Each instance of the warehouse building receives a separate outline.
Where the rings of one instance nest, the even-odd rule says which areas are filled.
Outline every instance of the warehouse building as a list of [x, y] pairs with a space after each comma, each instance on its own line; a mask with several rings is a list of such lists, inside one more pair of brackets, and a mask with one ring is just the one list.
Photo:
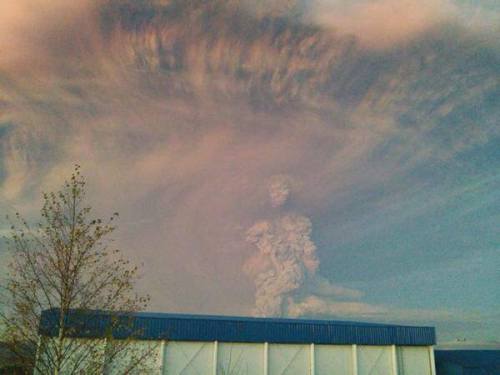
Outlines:
[[[435, 375], [434, 353], [435, 331], [433, 327], [420, 327], [324, 320], [316, 320], [190, 315], [147, 313], [135, 313], [130, 328], [117, 330], [112, 335], [118, 339], [127, 337], [134, 331], [132, 345], [148, 352], [148, 371], [138, 372], [165, 375], [377, 375]], [[102, 340], [110, 324], [110, 316], [102, 312], [84, 312], [83, 317], [81, 312], [68, 317], [66, 324], [73, 327], [72, 340]], [[40, 327], [41, 338], [57, 336], [57, 313], [52, 310], [43, 312]], [[104, 360], [105, 374], [120, 374], [121, 361], [126, 359], [116, 358], [112, 361]]]
[[500, 350], [470, 350], [456, 349], [454, 350], [438, 350], [435, 352], [437, 373], [439, 375], [500, 375]]

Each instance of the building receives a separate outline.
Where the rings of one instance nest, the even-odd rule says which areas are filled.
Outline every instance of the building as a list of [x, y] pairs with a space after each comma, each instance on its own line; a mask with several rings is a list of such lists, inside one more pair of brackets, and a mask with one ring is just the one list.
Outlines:
[[[435, 331], [433, 327], [417, 327], [340, 321], [216, 316], [140, 313], [133, 315], [133, 321], [128, 328], [115, 330], [113, 336], [118, 339], [129, 337], [134, 331], [132, 345], [139, 350], [148, 351], [148, 371], [138, 372], [167, 375], [325, 375], [329, 374], [348, 375], [435, 375], [434, 357]], [[102, 340], [105, 353], [105, 333], [110, 321], [109, 314], [94, 311], [70, 315], [66, 325], [73, 327], [72, 340]], [[44, 338], [57, 336], [57, 310], [48, 310], [41, 315], [40, 334]], [[120, 374], [121, 358], [110, 361], [105, 359], [105, 374]]]
[[437, 375], [500, 375], [500, 350], [470, 350], [456, 349], [454, 350], [435, 350]]

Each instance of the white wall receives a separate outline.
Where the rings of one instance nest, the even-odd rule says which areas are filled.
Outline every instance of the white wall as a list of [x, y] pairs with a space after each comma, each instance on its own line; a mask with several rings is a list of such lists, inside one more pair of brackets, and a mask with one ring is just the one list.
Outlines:
[[107, 375], [122, 375], [129, 369], [133, 368], [135, 370], [131, 373], [144, 375], [148, 374], [155, 375], [160, 373], [162, 361], [162, 343], [158, 341], [133, 341], [128, 344], [128, 348], [119, 352], [111, 358], [112, 349], [108, 350], [106, 354], [106, 361], [103, 372]]
[[[293, 345], [289, 344], [196, 342], [166, 341], [135, 341], [130, 348], [136, 358], [143, 353], [147, 359], [134, 373], [142, 375], [435, 375], [433, 351], [431, 347], [411, 347], [348, 345], [319, 345], [307, 344]], [[131, 357], [124, 355], [111, 360], [107, 360], [103, 370], [106, 375], [120, 375]]]
[[269, 371], [269, 375], [279, 375], [283, 374], [290, 375], [301, 375], [310, 374], [311, 362], [310, 349], [310, 345], [296, 345], [272, 344], [269, 347], [269, 361], [268, 365]]
[[[65, 339], [63, 349], [63, 358], [65, 359], [62, 364], [62, 369], [61, 374], [69, 374], [78, 373], [81, 369], [91, 367], [98, 372], [101, 369], [105, 354], [105, 340], [75, 339]], [[41, 337], [39, 341], [39, 351], [37, 355], [37, 366], [34, 371], [34, 375], [43, 375], [51, 372], [53, 368], [56, 357], [56, 343], [55, 339]]]
[[218, 343], [217, 360], [217, 375], [262, 375], [264, 372], [264, 345], [237, 343]]
[[166, 342], [164, 348], [164, 358], [162, 375], [435, 375], [433, 371], [432, 347], [401, 347], [389, 346], [333, 345], [254, 344], [201, 342], [188, 343], [184, 342]]
[[315, 365], [315, 374], [353, 374], [353, 350], [351, 345], [340, 345], [336, 346], [330, 345], [315, 345], [314, 349]]
[[163, 374], [174, 375], [182, 374], [183, 375], [191, 374], [196, 375], [212, 375], [214, 366], [214, 349], [216, 344], [212, 342], [169, 342], [165, 347], [163, 366]]
[[429, 351], [422, 350], [422, 348], [418, 347], [397, 347], [397, 355], [399, 367], [399, 375], [433, 375], [433, 358], [431, 358]]
[[[162, 355], [162, 343], [158, 341], [137, 341], [129, 342], [124, 350], [119, 351], [119, 355], [112, 355], [117, 352], [113, 350], [111, 342], [105, 340], [83, 339], [65, 339], [65, 349], [66, 353], [64, 356], [65, 360], [60, 375], [84, 373], [92, 365], [91, 373], [102, 373], [108, 375], [122, 375], [125, 371], [133, 365], [135, 370], [130, 375], [140, 374], [143, 375], [156, 375], [160, 374]], [[48, 355], [44, 355], [43, 349], [38, 356], [38, 368], [34, 372], [35, 375], [45, 375], [53, 372], [53, 363], [50, 358], [55, 358], [54, 343], [44, 343], [50, 347], [45, 349]], [[123, 345], [125, 342], [119, 342], [118, 345]], [[44, 345], [43, 339], [39, 345]], [[140, 365], [134, 366], [139, 363]]]
[[357, 346], [357, 375], [379, 375], [394, 374], [392, 352], [392, 346]]

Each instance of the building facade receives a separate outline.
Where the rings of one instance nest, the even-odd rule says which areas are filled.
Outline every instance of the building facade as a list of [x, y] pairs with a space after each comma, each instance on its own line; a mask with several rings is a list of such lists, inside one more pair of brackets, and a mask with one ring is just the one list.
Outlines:
[[[133, 338], [128, 345], [137, 353], [144, 353], [145, 360], [137, 371], [138, 374], [184, 375], [435, 375], [434, 352], [435, 328], [322, 320], [285, 319], [141, 313], [134, 315], [130, 328], [113, 331], [113, 337], [120, 339]], [[87, 312], [77, 318], [68, 320], [67, 324], [76, 327], [70, 340], [99, 340], [105, 354], [107, 342], [105, 336], [110, 323], [110, 316], [101, 312]], [[42, 337], [49, 338], [57, 334], [57, 317], [49, 310], [42, 315], [40, 333]], [[120, 356], [110, 359], [103, 355], [103, 372], [107, 374], [121, 374], [128, 361], [127, 356]]]
[[453, 350], [437, 350], [435, 353], [437, 375], [500, 375], [500, 350], [468, 349], [470, 350], [457, 349]]

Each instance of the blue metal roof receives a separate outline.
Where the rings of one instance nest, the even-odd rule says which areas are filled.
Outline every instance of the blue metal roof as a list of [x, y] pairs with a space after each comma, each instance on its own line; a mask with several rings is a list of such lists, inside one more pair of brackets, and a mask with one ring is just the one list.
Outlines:
[[[400, 345], [434, 345], [436, 341], [434, 327], [416, 327], [343, 321], [266, 318], [259, 318], [158, 313], [136, 313], [132, 315], [118, 315], [100, 311], [73, 311], [67, 316], [66, 325], [71, 328], [69, 335], [75, 337], [102, 337], [111, 331], [115, 338], [123, 338], [132, 336], [137, 339], [154, 340], [203, 341], [237, 342], [302, 343], [331, 344]], [[43, 311], [40, 323], [40, 334], [48, 336], [56, 336], [58, 326], [58, 309]], [[113, 324], [117, 317], [124, 323]]]

